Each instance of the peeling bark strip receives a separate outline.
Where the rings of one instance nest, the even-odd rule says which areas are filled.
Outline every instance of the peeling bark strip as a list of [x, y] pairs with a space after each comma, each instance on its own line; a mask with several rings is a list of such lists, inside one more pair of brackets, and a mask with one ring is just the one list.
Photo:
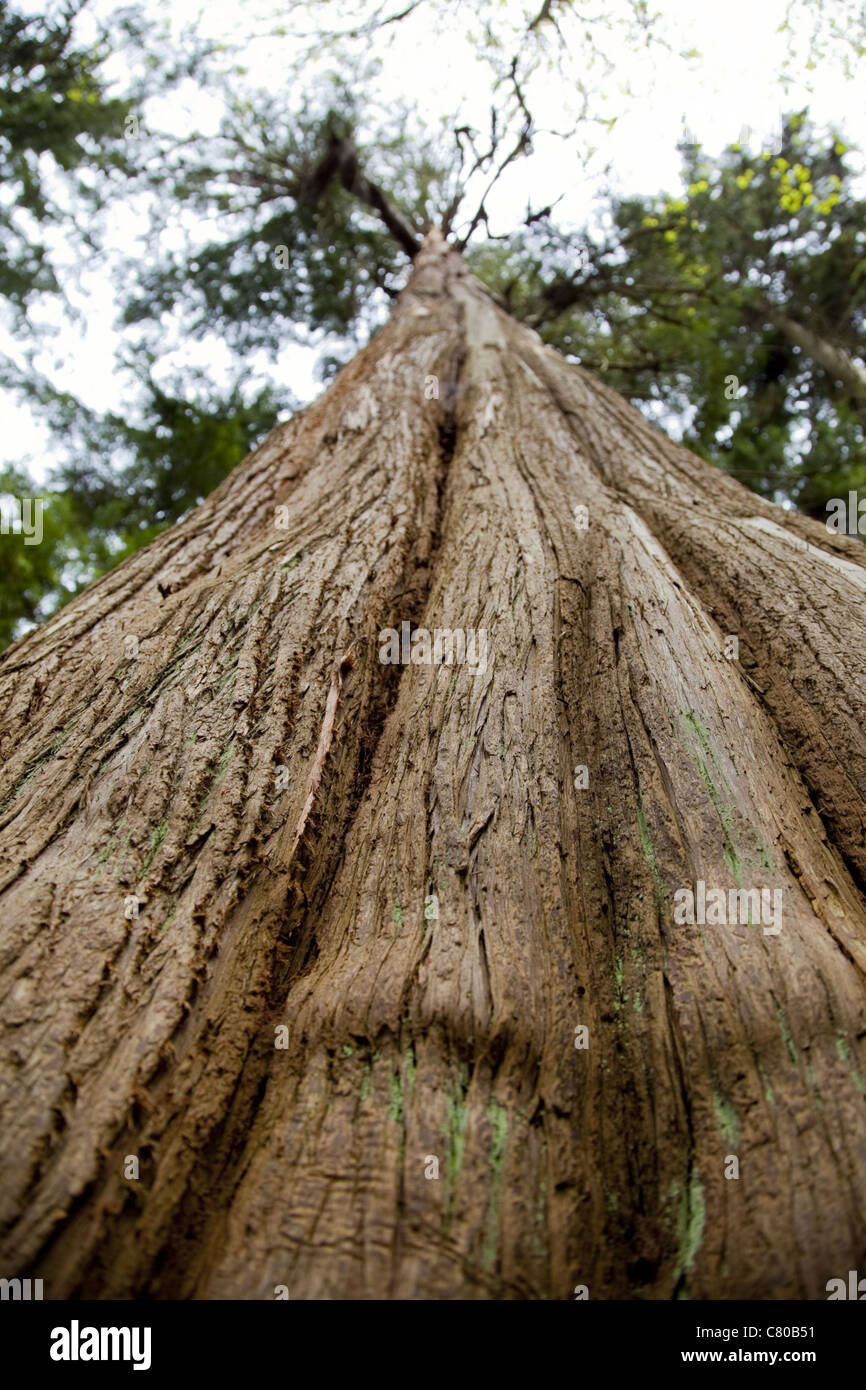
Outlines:
[[306, 796], [292, 846], [292, 855], [294, 855], [310, 814], [317, 790], [321, 782], [323, 770], [333, 736], [334, 724], [342, 686], [342, 673], [344, 668], [352, 664], [350, 653], [344, 653], [343, 657], [335, 666], [326, 703], [323, 722], [313, 766], [308, 780]]
[[[593, 1297], [824, 1298], [828, 1281], [866, 1264], [866, 566], [862, 545], [767, 504], [663, 437], [622, 400], [505, 316], [437, 235], [430, 235], [392, 319], [316, 403], [272, 434], [192, 516], [115, 570], [8, 652], [0, 668], [0, 1016], [5, 1034], [0, 1080], [0, 1269], [44, 1279], [48, 1297], [264, 1298], [283, 1285], [294, 1298], [570, 1298], [579, 1284]], [[487, 667], [380, 663], [376, 634], [402, 625], [488, 633]], [[722, 891], [781, 893], [781, 931], [740, 920], [674, 923], [675, 894], [701, 883]], [[276, 507], [288, 507], [290, 531], [274, 527]]]

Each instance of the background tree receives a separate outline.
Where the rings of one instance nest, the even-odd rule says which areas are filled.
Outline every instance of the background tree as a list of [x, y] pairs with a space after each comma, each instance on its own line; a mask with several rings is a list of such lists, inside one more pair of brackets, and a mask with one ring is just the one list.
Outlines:
[[[140, 125], [144, 103], [156, 92], [165, 93], [202, 66], [207, 47], [190, 39], [180, 59], [169, 53], [157, 26], [128, 9], [115, 13], [108, 22], [92, 19], [84, 0], [46, 6], [44, 14], [30, 14], [0, 0], [0, 177], [4, 192], [0, 212], [4, 252], [0, 268], [0, 304], [15, 341], [15, 353], [0, 352], [0, 385], [44, 414], [73, 449], [74, 437], [91, 452], [98, 448], [103, 475], [109, 468], [109, 451], [129, 422], [105, 418], [97, 441], [93, 416], [70, 397], [54, 388], [33, 361], [51, 337], [33, 311], [51, 301], [80, 324], [66, 291], [71, 267], [100, 252], [105, 213], [138, 172], [135, 152], [147, 147], [147, 135]], [[66, 493], [75, 464], [71, 457], [67, 467], [40, 487], [18, 462], [0, 469], [0, 489], [8, 499], [40, 496], [45, 501], [43, 542], [27, 548], [16, 542], [0, 544], [0, 645], [5, 645], [22, 625], [43, 618], [126, 549], [102, 511], [91, 511]], [[137, 60], [121, 95], [105, 68], [118, 47], [134, 51]], [[82, 17], [92, 21], [86, 40], [78, 29]], [[244, 451], [235, 448], [225, 466], [236, 463]], [[128, 491], [127, 483], [114, 479], [114, 486]], [[184, 506], [193, 505], [194, 493], [189, 491]]]
[[[75, 43], [74, 24], [85, 5], [71, 2], [44, 16], [26, 15], [4, 0], [0, 5], [0, 81], [4, 98], [0, 120], [0, 174], [6, 194], [0, 212], [5, 252], [0, 277], [0, 294], [15, 311], [17, 328], [26, 326], [25, 312], [36, 296], [49, 292], [60, 295], [62, 289], [40, 231], [48, 225], [71, 221], [69, 198], [83, 200], [93, 211], [95, 182], [101, 185], [107, 170], [125, 167], [124, 126], [133, 109], [133, 95], [122, 98], [109, 95], [102, 71], [109, 49], [105, 33], [95, 47], [83, 48]], [[80, 216], [75, 223], [87, 245], [86, 218]]]

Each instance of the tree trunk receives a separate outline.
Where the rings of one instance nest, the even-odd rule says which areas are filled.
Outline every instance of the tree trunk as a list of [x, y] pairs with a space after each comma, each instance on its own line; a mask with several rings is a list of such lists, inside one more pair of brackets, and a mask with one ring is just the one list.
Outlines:
[[[866, 1260], [866, 564], [862, 544], [766, 503], [660, 434], [623, 400], [507, 318], [435, 232], [427, 238], [393, 317], [320, 399], [268, 438], [190, 518], [127, 561], [8, 652], [2, 667], [2, 1189], [0, 1269], [44, 1277], [46, 1297], [269, 1298], [284, 1285], [292, 1298], [571, 1298], [579, 1285], [593, 1298], [815, 1298]], [[487, 633], [488, 663], [393, 665], [380, 661], [380, 631], [403, 624]], [[782, 890], [781, 926], [677, 923], [678, 890], [709, 887]]]

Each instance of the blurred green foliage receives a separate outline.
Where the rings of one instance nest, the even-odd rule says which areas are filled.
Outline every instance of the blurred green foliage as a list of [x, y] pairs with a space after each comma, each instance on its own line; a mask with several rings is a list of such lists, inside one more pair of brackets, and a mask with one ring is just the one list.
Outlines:
[[38, 544], [25, 544], [21, 535], [10, 531], [0, 536], [0, 646], [6, 646], [22, 622], [34, 623], [44, 616], [46, 595], [50, 595], [52, 608], [68, 599], [75, 590], [75, 581], [71, 582], [70, 565], [74, 568], [77, 543], [81, 538], [70, 500], [61, 492], [34, 488], [32, 480], [20, 470], [8, 467], [0, 469], [0, 496], [20, 504], [20, 499], [41, 497], [42, 501], [42, 541]]
[[[124, 169], [124, 123], [131, 111], [131, 101], [109, 96], [100, 71], [109, 51], [104, 43], [89, 52], [74, 44], [73, 21], [81, 6], [69, 5], [52, 16], [28, 16], [17, 11], [5, 0], [0, 0], [0, 180], [5, 194], [0, 203], [0, 226], [5, 250], [0, 265], [0, 294], [20, 315], [36, 294], [61, 291], [39, 228], [63, 220], [65, 212], [58, 195], [57, 171], [68, 176], [61, 188], [66, 198], [92, 200], [93, 184], [87, 176], [95, 170], [102, 176], [109, 165]], [[85, 240], [88, 234], [85, 218], [77, 221]]]

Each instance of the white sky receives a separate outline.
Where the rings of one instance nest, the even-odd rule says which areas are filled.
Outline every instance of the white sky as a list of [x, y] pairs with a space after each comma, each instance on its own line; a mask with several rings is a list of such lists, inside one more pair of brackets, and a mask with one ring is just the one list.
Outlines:
[[[678, 185], [679, 157], [675, 147], [685, 123], [712, 156], [749, 126], [758, 142], [778, 128], [781, 113], [808, 104], [817, 123], [837, 123], [853, 145], [866, 149], [866, 111], [862, 82], [846, 76], [833, 53], [808, 72], [809, 26], [798, 26], [799, 56], [787, 82], [780, 81], [787, 39], [777, 32], [789, 0], [656, 0], [671, 48], [631, 48], [613, 34], [604, 41], [617, 65], [614, 76], [599, 75], [593, 111], [619, 117], [612, 133], [589, 126], [572, 145], [542, 133], [531, 159], [516, 162], [488, 202], [494, 231], [507, 231], [521, 223], [528, 199], [536, 209], [563, 193], [556, 220], [580, 224], [589, 218], [602, 186], [629, 193], [652, 193]], [[389, 43], [375, 48], [382, 65], [375, 87], [381, 102], [408, 101], [434, 126], [445, 115], [485, 130], [490, 99], [489, 75], [466, 32], [475, 10], [463, 0], [442, 10], [423, 6], [409, 19], [388, 28]], [[51, 350], [38, 363], [56, 382], [97, 409], [123, 409], [130, 380], [117, 370], [115, 357], [124, 340], [115, 327], [117, 308], [107, 266], [94, 266], [69, 293], [84, 319], [77, 327], [62, 323], [51, 306], [40, 310], [40, 320], [59, 325]], [[245, 44], [250, 82], [281, 91], [289, 61], [305, 44], [296, 35], [311, 27], [317, 5], [215, 0], [204, 9], [190, 0], [148, 0], [144, 11], [169, 16], [176, 31], [188, 24], [224, 42]], [[5, 462], [25, 464], [40, 481], [52, 456], [48, 431], [28, 410], [7, 399], [2, 400]], [[215, 130], [220, 107], [210, 94], [190, 85], [144, 114], [149, 127], [185, 132], [194, 125]], [[310, 400], [321, 389], [312, 372], [323, 345], [313, 348], [288, 345], [275, 364], [256, 359], [256, 368], [289, 386], [300, 400]], [[545, 71], [533, 80], [529, 100], [539, 127], [566, 127], [574, 88], [567, 80]], [[130, 207], [113, 211], [109, 239], [114, 265], [132, 266], [142, 251], [145, 222]], [[222, 344], [213, 341], [189, 350], [186, 360], [198, 362], [224, 380], [231, 358]], [[540, 0], [507, 0], [494, 10], [497, 24], [518, 29], [540, 6]], [[589, 12], [620, 13], [627, 0], [594, 0]], [[277, 14], [290, 33], [248, 42], [252, 32], [268, 33]], [[320, 52], [310, 56], [303, 80], [330, 64]], [[594, 141], [600, 148], [587, 167], [579, 158]], [[0, 329], [0, 351], [16, 351], [9, 334]], [[577, 44], [583, 26], [565, 31]], [[680, 53], [695, 48], [701, 57], [687, 60]], [[581, 53], [574, 49], [575, 70], [583, 70]], [[100, 13], [116, 7], [95, 0]], [[840, 10], [843, 0], [828, 0]]]

